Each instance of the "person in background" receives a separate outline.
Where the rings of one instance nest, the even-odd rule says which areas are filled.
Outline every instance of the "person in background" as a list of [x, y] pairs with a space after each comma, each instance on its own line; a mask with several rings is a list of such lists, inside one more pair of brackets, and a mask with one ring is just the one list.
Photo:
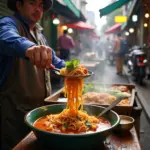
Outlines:
[[10, 150], [30, 131], [27, 127], [24, 122], [24, 117], [27, 112], [37, 107], [44, 105], [44, 99], [51, 94], [50, 72], [47, 68], [53, 65], [58, 68], [61, 68], [65, 66], [65, 62], [56, 56], [54, 51], [47, 45], [47, 42], [42, 33], [42, 28], [37, 22], [42, 18], [43, 12], [49, 10], [52, 6], [52, 0], [8, 0], [7, 4], [10, 9], [15, 12], [13, 16], [7, 17], [2, 17], [0, 20], [0, 91], [1, 113], [2, 120], [1, 121], [1, 135], [2, 139], [1, 144], [1, 150]]
[[128, 49], [127, 43], [125, 39], [123, 38], [122, 37], [120, 31], [118, 34], [117, 32], [117, 37], [115, 41], [114, 47], [114, 51], [116, 58], [116, 67], [117, 75], [122, 75], [123, 70], [124, 58], [125, 55]]
[[71, 36], [68, 35], [68, 31], [66, 30], [64, 30], [63, 35], [59, 37], [58, 42], [58, 46], [60, 50], [60, 58], [66, 60], [70, 60], [70, 50], [75, 47], [75, 43]]
[[111, 37], [107, 37], [105, 44], [105, 52], [106, 58], [107, 60], [109, 56], [112, 55], [113, 55], [113, 43], [111, 39], [109, 38]]
[[101, 44], [99, 40], [95, 40], [94, 44], [93, 48], [94, 46], [93, 50], [97, 57], [98, 58], [102, 58], [103, 54], [103, 48], [102, 50]]
[[79, 38], [76, 42], [76, 56], [79, 56], [81, 52], [83, 47], [82, 44], [81, 40]]

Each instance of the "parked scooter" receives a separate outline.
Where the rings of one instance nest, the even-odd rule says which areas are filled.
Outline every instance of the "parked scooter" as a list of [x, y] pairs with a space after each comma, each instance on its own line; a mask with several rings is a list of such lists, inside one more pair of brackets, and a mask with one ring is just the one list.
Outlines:
[[130, 49], [129, 50], [128, 59], [127, 63], [129, 71], [135, 78], [135, 82], [136, 81], [140, 84], [144, 83], [143, 82], [144, 77], [145, 79], [146, 73], [146, 65], [147, 61], [145, 52], [143, 51], [141, 47], [137, 46], [135, 46]]

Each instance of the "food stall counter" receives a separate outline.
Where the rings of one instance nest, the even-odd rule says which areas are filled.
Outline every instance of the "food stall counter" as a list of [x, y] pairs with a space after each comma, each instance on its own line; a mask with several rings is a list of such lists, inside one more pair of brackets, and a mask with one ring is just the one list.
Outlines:
[[[139, 140], [137, 135], [136, 132], [135, 128], [134, 127], [129, 131], [131, 132], [119, 133], [111, 133], [113, 134], [109, 136], [104, 143], [95, 149], [92, 150], [141, 150], [141, 148]], [[44, 148], [39, 142], [35, 136], [33, 132], [30, 132], [27, 136], [14, 147], [13, 150], [54, 150], [52, 149]]]

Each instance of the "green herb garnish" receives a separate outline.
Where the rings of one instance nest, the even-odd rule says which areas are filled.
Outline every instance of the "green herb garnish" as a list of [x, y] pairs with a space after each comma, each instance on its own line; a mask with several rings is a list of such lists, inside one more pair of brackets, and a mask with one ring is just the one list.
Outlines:
[[63, 125], [66, 130], [68, 128], [68, 124], [67, 123], [63, 123], [65, 124]]
[[87, 120], [85, 123], [86, 126], [90, 128], [91, 128], [91, 123]]
[[76, 59], [74, 59], [70, 61], [66, 61], [66, 69], [70, 71], [76, 68], [76, 66], [77, 68], [80, 63], [80, 61]]
[[81, 110], [82, 105], [79, 105], [78, 110]]
[[80, 116], [76, 116], [77, 119], [80, 120], [81, 120], [81, 117]]

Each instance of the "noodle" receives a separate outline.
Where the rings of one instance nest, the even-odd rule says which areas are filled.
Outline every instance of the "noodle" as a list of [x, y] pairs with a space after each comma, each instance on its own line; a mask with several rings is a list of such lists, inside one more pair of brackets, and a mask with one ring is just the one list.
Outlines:
[[[82, 111], [78, 111], [77, 115], [75, 117], [74, 115], [70, 113], [69, 109], [64, 109], [60, 114], [50, 115], [47, 116], [47, 120], [48, 120], [50, 125], [52, 125], [53, 126], [48, 126], [47, 130], [50, 131], [56, 132], [59, 129], [62, 133], [66, 132], [64, 133], [79, 133], [89, 131], [89, 129], [93, 131], [96, 131], [97, 127], [97, 123], [99, 123], [99, 119], [98, 119], [93, 116], [88, 116], [88, 114]], [[86, 120], [86, 124], [85, 122]]]
[[[44, 129], [46, 125], [46, 130], [48, 131], [66, 133], [79, 133], [91, 131], [96, 131], [100, 122], [100, 119], [97, 118], [93, 116], [89, 116], [83, 109], [82, 93], [83, 83], [84, 83], [83, 78], [73, 77], [75, 78], [65, 77], [65, 95], [67, 98], [67, 104], [66, 109], [64, 109], [61, 113], [48, 115], [44, 118], [43, 119]], [[72, 70], [73, 71], [69, 71], [65, 68], [61, 69], [61, 74], [69, 76], [82, 76], [87, 75], [88, 71], [85, 67], [80, 65]], [[36, 126], [38, 126], [38, 122], [37, 120]]]
[[78, 109], [80, 105], [82, 106], [81, 109], [83, 109], [83, 104], [81, 98], [82, 100], [82, 93], [83, 83], [83, 79], [79, 78], [66, 78], [65, 81], [65, 88], [66, 94], [64, 94], [68, 97], [67, 108], [68, 109], [70, 110], [72, 114], [77, 114]]
[[69, 71], [65, 68], [61, 69], [60, 72], [61, 75], [70, 76], [84, 76], [88, 74], [88, 70], [82, 65], [81, 65], [77, 67], [71, 71]]

